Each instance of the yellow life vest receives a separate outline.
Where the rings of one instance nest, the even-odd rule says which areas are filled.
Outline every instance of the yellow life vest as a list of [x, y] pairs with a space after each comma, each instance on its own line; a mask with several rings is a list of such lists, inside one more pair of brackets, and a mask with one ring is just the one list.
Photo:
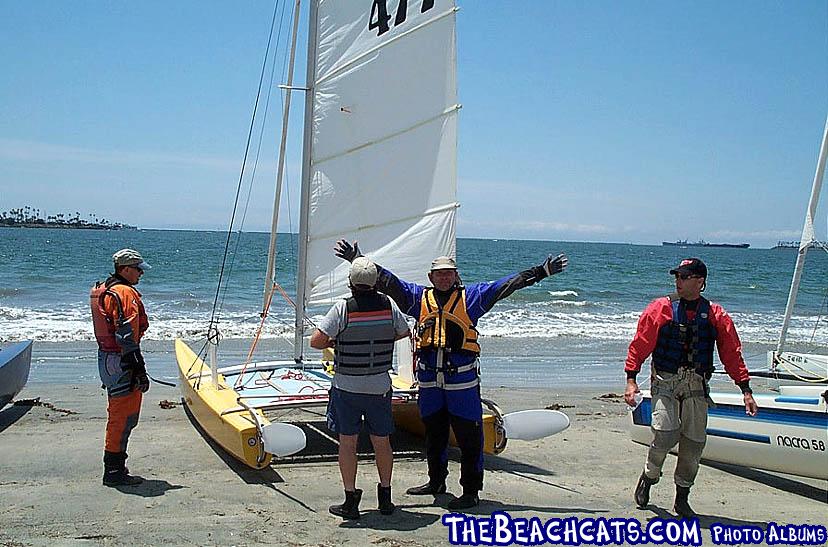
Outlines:
[[439, 306], [434, 293], [434, 289], [425, 289], [421, 301], [418, 335], [418, 349], [432, 349], [465, 350], [476, 354], [480, 354], [480, 347], [478, 343], [478, 333], [467, 313], [464, 288], [455, 290], [443, 307]]

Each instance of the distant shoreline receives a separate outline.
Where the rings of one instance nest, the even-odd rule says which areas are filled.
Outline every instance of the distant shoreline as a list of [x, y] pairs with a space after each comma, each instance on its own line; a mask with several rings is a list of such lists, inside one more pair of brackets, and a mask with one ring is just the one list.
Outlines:
[[16, 223], [12, 224], [0, 223], [0, 227], [15, 228], [37, 228], [60, 229], [102, 230], [138, 230], [136, 226], [122, 225], [83, 224], [35, 223]]

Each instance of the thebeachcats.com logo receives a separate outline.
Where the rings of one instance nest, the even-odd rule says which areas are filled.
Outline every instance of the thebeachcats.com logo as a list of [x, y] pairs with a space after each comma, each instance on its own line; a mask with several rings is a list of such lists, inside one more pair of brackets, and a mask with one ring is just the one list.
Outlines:
[[[447, 529], [449, 542], [453, 545], [571, 545], [648, 544], [694, 546], [702, 545], [703, 534], [698, 519], [667, 519], [655, 518], [644, 523], [632, 518], [551, 518], [544, 521], [537, 517], [516, 518], [503, 511], [495, 511], [490, 516], [480, 517], [469, 516], [461, 513], [449, 513], [442, 516], [442, 523]], [[826, 527], [821, 525], [780, 525], [770, 521], [764, 529], [757, 526], [734, 526], [715, 523], [709, 527], [710, 539], [715, 545], [734, 545], [766, 543], [770, 545], [822, 545], [828, 538]]]

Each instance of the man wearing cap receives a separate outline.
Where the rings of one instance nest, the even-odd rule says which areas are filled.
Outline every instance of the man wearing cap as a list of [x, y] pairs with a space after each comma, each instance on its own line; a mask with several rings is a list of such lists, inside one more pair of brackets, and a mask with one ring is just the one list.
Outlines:
[[689, 491], [694, 482], [705, 443], [709, 396], [708, 382], [714, 369], [713, 350], [715, 345], [727, 373], [742, 391], [746, 413], [755, 416], [758, 410], [749, 385], [749, 374], [743, 359], [741, 343], [731, 318], [721, 306], [702, 297], [701, 292], [706, 288], [707, 268], [699, 258], [687, 258], [668, 273], [675, 276], [676, 293], [653, 300], [640, 316], [636, 333], [630, 345], [625, 367], [627, 378], [624, 401], [633, 407], [638, 389], [636, 377], [644, 361], [651, 355], [652, 430], [654, 437], [649, 449], [644, 469], [634, 491], [635, 503], [642, 508], [648, 505], [651, 486], [658, 482], [666, 455], [678, 442], [678, 458], [674, 476], [676, 488], [674, 510], [681, 518], [692, 518], [695, 514], [688, 502]]
[[149, 381], [139, 344], [149, 325], [140, 294], [135, 288], [144, 272], [151, 268], [134, 249], [121, 249], [113, 255], [114, 271], [103, 283], [98, 282], [90, 291], [90, 301], [94, 330], [98, 346], [98, 366], [102, 384], [106, 388], [108, 397], [108, 416], [105, 439], [103, 484], [107, 486], [134, 485], [141, 483], [143, 479], [130, 475], [125, 465], [129, 437], [138, 422], [142, 396], [149, 388]]
[[393, 430], [391, 403], [391, 381], [388, 371], [392, 368], [393, 348], [396, 340], [409, 336], [409, 328], [405, 317], [393, 301], [376, 290], [378, 273], [376, 265], [365, 257], [359, 257], [351, 265], [349, 275], [351, 297], [338, 301], [323, 318], [310, 340], [311, 347], [318, 349], [334, 347], [334, 372], [327, 413], [328, 427], [339, 436], [338, 460], [345, 493], [345, 503], [329, 507], [330, 512], [345, 519], [358, 519], [362, 490], [356, 488], [357, 459], [357, 443], [363, 420], [366, 424], [375, 453], [379, 481], [377, 488], [378, 508], [383, 515], [391, 515], [396, 508], [391, 499], [391, 480], [393, 464], [393, 455], [389, 437]]
[[[562, 254], [555, 257], [550, 256], [539, 265], [495, 281], [462, 286], [455, 260], [446, 256], [435, 258], [428, 275], [433, 287], [425, 287], [401, 280], [388, 270], [379, 267], [378, 289], [391, 297], [404, 313], [417, 319], [417, 376], [419, 387], [418, 405], [426, 433], [426, 448], [429, 478], [426, 484], [408, 489], [407, 493], [413, 495], [434, 495], [446, 492], [446, 478], [448, 474], [447, 449], [451, 426], [461, 451], [460, 483], [464, 493], [448, 502], [449, 510], [469, 509], [479, 503], [478, 493], [483, 487], [483, 441], [479, 370], [480, 349], [476, 327], [478, 320], [500, 300], [521, 289], [563, 270], [567, 264], [567, 258]], [[356, 243], [340, 240], [335, 250], [336, 256], [351, 261], [361, 255]]]

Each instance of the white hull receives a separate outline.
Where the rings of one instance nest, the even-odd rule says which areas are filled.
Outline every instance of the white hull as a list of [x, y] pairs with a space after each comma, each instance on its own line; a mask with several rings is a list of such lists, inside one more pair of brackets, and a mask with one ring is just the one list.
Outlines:
[[[754, 417], [745, 414], [741, 393], [710, 393], [717, 406], [709, 411], [707, 441], [702, 458], [712, 461], [820, 479], [828, 479], [828, 412], [825, 399], [818, 394], [828, 388], [806, 386], [802, 392], [792, 392], [786, 389], [780, 394], [755, 394], [754, 397], [759, 407], [759, 413]], [[647, 445], [652, 441], [651, 424], [651, 397], [649, 391], [643, 391], [644, 401], [632, 414], [631, 437], [633, 441]]]
[[[768, 354], [768, 369], [774, 372], [808, 382], [828, 382], [828, 355], [790, 352], [786, 351], [779, 353], [771, 350]], [[773, 389], [779, 386], [779, 380], [771, 380], [770, 384]]]

